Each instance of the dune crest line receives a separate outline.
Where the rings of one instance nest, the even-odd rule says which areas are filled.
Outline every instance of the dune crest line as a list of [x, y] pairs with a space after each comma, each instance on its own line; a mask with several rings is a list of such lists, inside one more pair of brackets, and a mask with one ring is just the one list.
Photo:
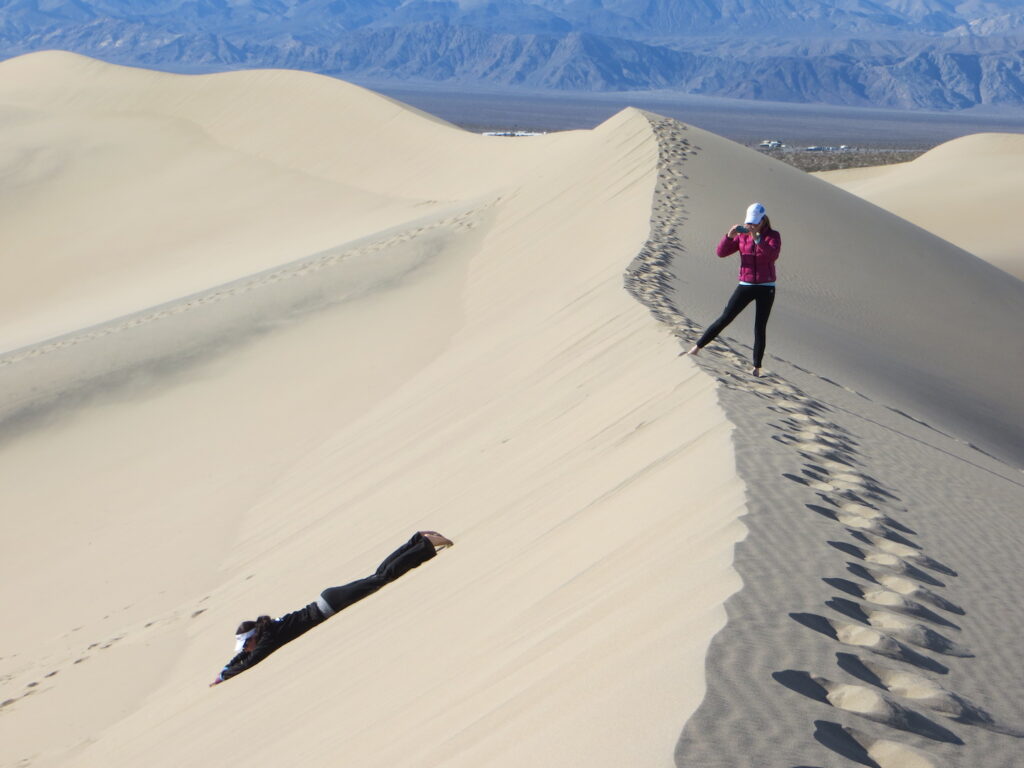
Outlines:
[[[1001, 684], [1011, 632], [975, 615], [974, 603], [988, 596], [960, 587], [961, 572], [977, 576], [969, 551], [953, 560], [960, 526], [949, 494], [943, 494], [941, 464], [969, 474], [968, 485], [980, 490], [996, 475], [993, 519], [1009, 514], [1020, 492], [1012, 469], [929, 424], [914, 420], [852, 388], [776, 358], [764, 378], [750, 377], [745, 346], [728, 337], [710, 345], [694, 362], [718, 381], [720, 400], [734, 425], [738, 470], [748, 489], [750, 535], [737, 545], [736, 566], [745, 586], [727, 601], [728, 624], [715, 636], [708, 657], [708, 693], [685, 726], [676, 749], [676, 765], [710, 768], [775, 764], [849, 766], [1009, 765], [1024, 736], [1024, 723], [1011, 719], [1013, 695]], [[625, 287], [688, 347], [700, 327], [678, 305], [673, 281], [686, 274], [689, 254], [681, 231], [689, 219], [686, 163], [701, 151], [690, 128], [680, 122], [648, 114], [660, 142], [658, 183], [652, 208], [651, 237], [625, 274]], [[986, 543], [1009, 563], [1012, 545], [991, 538]]]

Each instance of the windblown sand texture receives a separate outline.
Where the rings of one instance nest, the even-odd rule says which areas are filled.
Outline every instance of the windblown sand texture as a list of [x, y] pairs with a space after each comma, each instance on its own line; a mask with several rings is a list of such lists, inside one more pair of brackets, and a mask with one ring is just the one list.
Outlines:
[[1024, 250], [1016, 231], [1023, 201], [1020, 179], [1024, 178], [1024, 134], [985, 133], [967, 136], [944, 143], [909, 163], [825, 172], [816, 175], [933, 233], [1018, 278], [1024, 280]]
[[[116, 67], [52, 52], [0, 63], [0, 115], [8, 285], [0, 321], [0, 500], [6, 512], [1, 591], [8, 621], [0, 645], [0, 764], [15, 766], [312, 765], [407, 766], [743, 765], [1010, 766], [1021, 748], [1024, 608], [1013, 598], [1023, 537], [1019, 397], [1024, 290], [958, 249], [838, 189], [687, 125], [629, 109], [593, 130], [514, 140], [475, 136], [354, 86], [306, 74], [268, 71], [185, 78]], [[764, 201], [785, 243], [766, 379], [746, 375], [748, 315], [696, 359], [676, 355], [726, 301], [736, 264], [714, 259], [713, 245], [753, 198]], [[457, 546], [219, 687], [206, 687], [230, 653], [238, 620], [299, 609], [325, 587], [365, 575], [413, 529], [442, 530]], [[853, 255], [821, 244], [860, 233]]]

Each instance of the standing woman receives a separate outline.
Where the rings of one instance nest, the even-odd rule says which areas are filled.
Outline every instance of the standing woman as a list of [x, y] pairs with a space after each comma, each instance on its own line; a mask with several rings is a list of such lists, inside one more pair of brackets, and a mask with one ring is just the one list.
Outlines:
[[740, 255], [739, 283], [720, 317], [711, 324], [699, 340], [686, 354], [696, 355], [736, 318], [751, 301], [755, 302], [755, 341], [753, 351], [753, 376], [760, 376], [766, 341], [766, 327], [774, 300], [776, 275], [774, 262], [780, 257], [781, 239], [779, 232], [773, 229], [762, 204], [755, 202], [748, 207], [744, 225], [734, 225], [720, 242], [716, 250], [718, 257], [726, 257], [738, 251]]
[[352, 604], [372, 594], [391, 582], [435, 556], [437, 552], [453, 545], [451, 540], [434, 531], [419, 531], [383, 561], [374, 574], [342, 586], [332, 587], [323, 591], [318, 599], [299, 610], [272, 620], [270, 616], [260, 616], [257, 620], [242, 622], [236, 630], [235, 654], [210, 685], [216, 685], [256, 665], [273, 652]]

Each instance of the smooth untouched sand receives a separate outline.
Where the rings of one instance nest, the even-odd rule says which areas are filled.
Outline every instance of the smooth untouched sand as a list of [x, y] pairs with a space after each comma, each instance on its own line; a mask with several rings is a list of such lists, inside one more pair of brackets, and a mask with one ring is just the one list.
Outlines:
[[824, 172], [815, 175], [929, 231], [1020, 279], [1024, 279], [1024, 251], [1016, 232], [1022, 201], [1020, 180], [1024, 175], [1024, 135], [987, 133], [967, 136], [944, 143], [911, 162], [893, 165]]
[[[1024, 612], [1010, 597], [1024, 534], [1019, 451], [1022, 286], [940, 240], [833, 187], [685, 124], [628, 109], [594, 130], [511, 141], [475, 136], [353, 86], [308, 74], [267, 71], [187, 78], [120, 68], [51, 52], [0, 64], [0, 157], [4, 158], [7, 292], [1, 313], [0, 502], [9, 513], [0, 565], [7, 622], [0, 646], [0, 764], [41, 766], [257, 764], [392, 766], [653, 765], [881, 765], [1010, 765], [1019, 748], [1022, 663], [1014, 651]], [[785, 242], [765, 380], [746, 375], [747, 315], [696, 360], [676, 356], [728, 297], [736, 264], [713, 259], [713, 245], [753, 197], [764, 200]], [[443, 530], [457, 546], [279, 651], [235, 680], [206, 687], [229, 654], [238, 620], [299, 609], [325, 587], [365, 575], [414, 529]]]

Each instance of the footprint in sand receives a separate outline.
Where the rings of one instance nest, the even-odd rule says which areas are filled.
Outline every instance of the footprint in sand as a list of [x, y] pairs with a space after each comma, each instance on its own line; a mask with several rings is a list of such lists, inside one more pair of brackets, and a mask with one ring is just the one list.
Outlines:
[[[913, 550], [902, 544], [867, 533], [865, 537], [869, 536], [874, 540], [887, 543], [879, 546], [880, 552], [868, 553], [866, 558], [868, 562], [886, 566], [897, 570], [905, 566], [912, 567], [916, 573], [922, 573], [921, 568], [927, 568], [951, 577], [956, 578], [956, 571], [931, 558], [922, 552]], [[894, 549], [899, 548], [900, 554], [894, 553], [890, 548]], [[909, 548], [910, 552], [904, 552]]]
[[858, 563], [848, 562], [847, 567], [848, 571], [861, 578], [872, 581], [876, 581], [885, 575], [898, 577], [934, 587], [946, 587], [944, 583], [921, 570], [902, 560], [902, 567], [884, 565], [885, 571], [873, 566], [882, 565], [878, 563], [871, 563], [870, 566]]
[[770, 405], [767, 409], [780, 413], [786, 414], [788, 419], [795, 422], [804, 422], [817, 423], [812, 415], [806, 411], [798, 408], [794, 408], [786, 406]]
[[[958, 576], [956, 571], [926, 555], [915, 545], [900, 542], [868, 532], [864, 532], [858, 535], [859, 539], [881, 551], [883, 554], [908, 560], [916, 566], [921, 568], [925, 568], [954, 578]], [[881, 560], [877, 560], [881, 564], [886, 564]]]
[[799, 484], [824, 492], [831, 492], [837, 490], [834, 486], [824, 481], [815, 473], [804, 470], [804, 476], [800, 476], [789, 473], [783, 473], [783, 477]]
[[880, 768], [938, 768], [939, 764], [934, 757], [925, 752], [902, 743], [886, 739], [879, 739], [859, 730], [852, 728], [843, 728], [850, 738], [864, 749], [869, 759], [873, 761]]
[[[882, 523], [888, 529], [894, 529], [899, 532], [911, 535], [916, 535], [915, 531], [874, 507], [859, 503], [848, 502], [843, 504], [839, 508], [844, 514], [857, 516]], [[882, 538], [900, 542], [915, 549], [921, 549], [918, 545], [887, 529]]]
[[[829, 545], [865, 562], [885, 567], [897, 574], [918, 580], [942, 586], [941, 582], [937, 583], [921, 569], [926, 568], [955, 576], [955, 572], [945, 568], [922, 553], [897, 542], [890, 542], [893, 546], [909, 550], [908, 553], [898, 555], [888, 551], [881, 551], [874, 547], [858, 546], [847, 542], [829, 541]], [[859, 531], [859, 540], [865, 540], [869, 537], [873, 540], [890, 541], [869, 531]]]
[[936, 681], [911, 671], [892, 669], [876, 662], [861, 659], [851, 654], [837, 654], [838, 665], [847, 672], [900, 698], [960, 723], [1024, 739], [1024, 731], [1000, 722], [986, 710], [963, 696], [947, 689]]
[[882, 510], [859, 503], [848, 502], [841, 505], [840, 510], [846, 513], [862, 517], [871, 520], [881, 520], [886, 516], [880, 511]]
[[859, 567], [852, 570], [860, 577], [884, 587], [889, 590], [918, 602], [926, 603], [948, 612], [960, 615], [965, 615], [965, 611], [959, 606], [912, 579], [899, 575], [875, 569], [864, 567]]
[[[853, 460], [842, 461], [831, 458], [826, 458], [822, 456], [815, 456], [814, 460], [819, 461], [823, 467], [831, 472], [845, 472], [850, 470], [853, 464]], [[808, 455], [803, 458], [810, 458]]]
[[783, 413], [792, 418], [824, 426], [824, 424], [821, 420], [831, 408], [815, 401], [807, 402], [800, 404], [790, 404], [794, 401], [787, 401], [787, 404], [775, 404], [767, 406], [769, 409], [779, 413]]
[[870, 488], [879, 484], [868, 476], [847, 470], [841, 471], [833, 475], [834, 480], [860, 487]]
[[829, 476], [829, 483], [837, 490], [841, 492], [857, 493], [859, 495], [865, 495], [868, 493], [863, 484], [842, 480], [834, 476]]
[[802, 442], [809, 442], [817, 444], [821, 444], [845, 453], [856, 453], [859, 444], [847, 435], [836, 433], [820, 426], [805, 426], [795, 432], [795, 437]]
[[776, 422], [771, 422], [766, 425], [775, 430], [780, 436], [784, 436], [791, 442], [797, 442], [796, 434], [804, 430], [807, 425], [790, 418], [784, 418]]
[[921, 603], [881, 586], [876, 587], [863, 587], [863, 597], [866, 601], [895, 610], [901, 611], [915, 616], [926, 617], [931, 621], [960, 629], [956, 625], [933, 612]]
[[852, 455], [853, 451], [847, 451], [840, 447], [821, 441], [802, 441], [797, 438], [793, 438], [791, 444], [799, 450], [816, 456], [826, 454]]
[[772, 675], [775, 680], [790, 689], [835, 708], [896, 729], [916, 734], [937, 741], [962, 745], [963, 741], [952, 731], [909, 707], [900, 703], [877, 688], [834, 681], [825, 677], [798, 670], [785, 670]]
[[803, 613], [790, 613], [790, 618], [843, 644], [865, 649], [882, 656], [900, 661], [941, 674], [948, 674], [948, 668], [937, 661], [913, 649], [910, 645], [872, 627], [829, 619], [815, 614]]
[[868, 610], [867, 615], [869, 624], [876, 629], [882, 630], [904, 642], [910, 643], [930, 651], [950, 656], [965, 658], [973, 658], [974, 654], [965, 646], [950, 639], [932, 629], [921, 624], [905, 616], [882, 610]]
[[806, 439], [811, 440], [828, 435], [824, 427], [814, 423], [805, 424], [795, 431], [796, 436]]
[[928, 588], [903, 578], [886, 574], [872, 573], [874, 580], [881, 585], [905, 597], [932, 605], [944, 611], [961, 616], [966, 615], [966, 611], [961, 607]]
[[862, 585], [845, 579], [833, 578], [823, 578], [824, 582], [837, 589], [867, 602], [887, 609], [893, 612], [906, 614], [914, 618], [959, 631], [961, 627], [923, 604], [880, 586]]
[[867, 532], [877, 536], [883, 536], [887, 531], [886, 526], [882, 519], [870, 519], [838, 510], [835, 514], [836, 521], [856, 531]]
[[807, 508], [816, 513], [845, 526], [855, 536], [862, 534], [870, 534], [876, 537], [889, 539], [894, 537], [903, 543], [910, 545], [913, 544], [893, 531], [893, 527], [911, 533], [913, 532], [881, 513], [868, 517], [856, 512], [846, 511], [842, 508], [827, 507], [815, 504], [805, 504]]
[[[914, 557], [923, 556], [920, 545], [912, 543], [904, 543], [869, 533], [860, 534], [860, 540], [888, 553], [903, 557]], [[854, 513], [872, 519], [887, 519], [880, 511], [869, 509], [868, 513], [858, 511]]]
[[927, 650], [947, 655], [967, 658], [975, 656], [966, 647], [918, 622], [915, 617], [911, 617], [870, 605], [862, 605], [844, 598], [835, 597], [826, 602], [829, 607], [845, 616], [884, 632], [903, 642], [912, 644]]

